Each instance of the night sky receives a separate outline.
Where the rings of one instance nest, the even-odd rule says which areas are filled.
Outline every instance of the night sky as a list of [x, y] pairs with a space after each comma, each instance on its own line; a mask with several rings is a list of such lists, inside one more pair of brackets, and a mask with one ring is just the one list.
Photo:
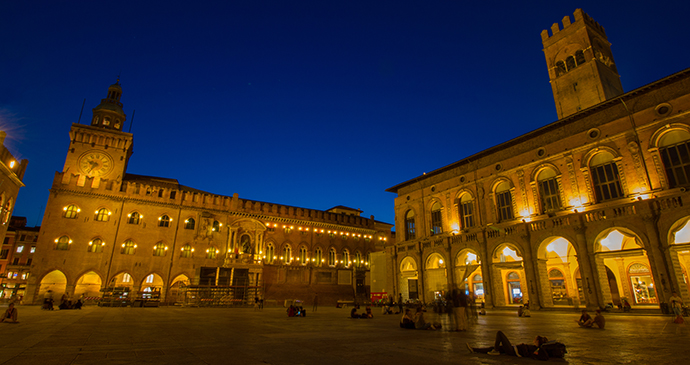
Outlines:
[[31, 226], [40, 224], [54, 173], [62, 169], [69, 144], [69, 128], [78, 120], [83, 100], [87, 98], [80, 123], [89, 124], [94, 109], [120, 74], [127, 131], [133, 116], [134, 151], [128, 173], [174, 178], [184, 185], [221, 195], [238, 194], [242, 198], [322, 210], [341, 205], [362, 209], [365, 216], [393, 224], [395, 195], [385, 189], [557, 120], [539, 33], [579, 7], [605, 27], [625, 92], [690, 67], [687, 27], [690, 1], [543, 1], [252, 1], [169, 1], [147, 6], [144, 1], [3, 1], [0, 5], [0, 128], [9, 134], [5, 143], [16, 158], [30, 160], [14, 214], [27, 217]]

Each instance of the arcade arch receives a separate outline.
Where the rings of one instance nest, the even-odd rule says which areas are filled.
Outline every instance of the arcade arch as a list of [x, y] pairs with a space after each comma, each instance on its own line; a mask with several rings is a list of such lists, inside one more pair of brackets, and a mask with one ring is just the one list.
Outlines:
[[500, 286], [494, 289], [494, 293], [495, 299], [494, 303], [498, 305], [520, 305], [527, 302], [529, 299], [524, 270], [523, 259], [517, 248], [511, 244], [505, 243], [498, 246], [494, 251], [492, 258], [492, 277], [500, 279]]
[[575, 248], [565, 237], [549, 237], [540, 244], [538, 251], [538, 278], [547, 278], [546, 282], [540, 282], [541, 288], [541, 292], [544, 293], [543, 303], [547, 306], [577, 306], [584, 303], [580, 303], [578, 282], [574, 277], [578, 268]]
[[424, 302], [429, 303], [438, 298], [442, 298], [448, 289], [448, 284], [446, 272], [446, 260], [438, 253], [432, 253], [427, 258], [425, 262], [425, 274], [424, 272], [425, 285]]
[[470, 249], [466, 249], [458, 252], [456, 256], [455, 263], [454, 277], [456, 285], [461, 289], [463, 289], [472, 294], [476, 297], [476, 302], [483, 302], [485, 298], [484, 288], [481, 269], [481, 262], [476, 252]]
[[67, 279], [64, 273], [59, 270], [53, 270], [45, 275], [40, 281], [40, 285], [38, 291], [38, 298], [44, 298], [49, 290], [52, 292], [49, 294], [54, 300], [58, 300], [66, 291]]
[[402, 261], [400, 265], [400, 284], [399, 282], [400, 293], [404, 299], [418, 299], [418, 267], [414, 258], [407, 256]]
[[102, 280], [99, 274], [93, 271], [90, 271], [80, 276], [75, 285], [74, 294], [73, 298], [77, 299], [83, 296], [86, 300], [90, 300], [90, 298], [97, 298], [101, 296], [100, 290], [102, 286]]

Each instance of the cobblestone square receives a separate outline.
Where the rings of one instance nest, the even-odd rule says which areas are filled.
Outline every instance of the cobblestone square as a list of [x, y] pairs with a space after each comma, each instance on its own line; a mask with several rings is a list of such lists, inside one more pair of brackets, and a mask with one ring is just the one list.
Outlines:
[[[528, 364], [540, 361], [530, 359], [469, 353], [465, 344], [491, 346], [497, 329], [504, 331], [513, 344], [530, 342], [538, 333], [567, 344], [568, 352], [564, 360], [549, 360], [558, 363], [581, 364], [660, 364], [685, 363], [689, 357], [684, 351], [689, 338], [687, 325], [672, 324], [670, 316], [606, 314], [607, 324], [604, 330], [579, 328], [574, 321], [578, 316], [578, 312], [534, 311], [531, 318], [520, 318], [510, 311], [490, 310], [465, 332], [402, 330], [398, 325], [399, 315], [381, 315], [379, 308], [374, 308], [375, 317], [370, 320], [350, 320], [348, 308], [321, 308], [303, 318], [287, 318], [284, 308], [267, 308], [260, 312], [250, 309], [161, 307], [157, 308], [105, 308], [90, 306], [81, 310], [43, 311], [37, 306], [20, 306], [18, 324], [2, 324], [0, 364], [317, 364]], [[427, 312], [427, 319], [436, 319], [448, 326], [447, 317]]]

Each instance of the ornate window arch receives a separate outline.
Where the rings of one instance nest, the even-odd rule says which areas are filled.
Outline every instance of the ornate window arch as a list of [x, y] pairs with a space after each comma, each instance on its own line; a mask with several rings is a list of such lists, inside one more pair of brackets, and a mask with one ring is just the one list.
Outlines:
[[350, 254], [348, 250], [349, 249], [343, 249], [342, 254], [342, 263], [345, 267], [349, 267], [349, 266], [351, 263], [350, 258]]
[[55, 248], [57, 250], [69, 250], [72, 240], [67, 235], [63, 235], [55, 240], [56, 245]]
[[127, 223], [129, 224], [133, 224], [138, 225], [143, 217], [141, 214], [136, 211], [135, 211], [128, 214], [128, 218]]
[[416, 238], [415, 217], [415, 213], [413, 209], [409, 209], [405, 214], [405, 239], [408, 240], [412, 240]]
[[63, 208], [64, 214], [64, 218], [72, 219], [76, 219], [80, 210], [77, 205], [73, 204], [71, 204]]
[[180, 257], [183, 258], [191, 258], [194, 251], [194, 250], [190, 244], [188, 243], [184, 245], [181, 250], [182, 251]]
[[337, 257], [335, 249], [331, 247], [329, 250], [328, 255], [328, 266], [333, 267], [335, 267], [337, 264]]
[[281, 261], [284, 263], [288, 264], [292, 262], [292, 251], [291, 247], [289, 243], [285, 243], [283, 247], [283, 254], [281, 257]]
[[95, 238], [89, 242], [87, 251], [93, 253], [98, 253], [102, 252], [104, 244], [106, 243], [101, 239], [99, 238]]
[[474, 197], [471, 192], [467, 190], [464, 190], [459, 193], [458, 199], [456, 199], [458, 208], [458, 219], [460, 223], [460, 229], [468, 229], [476, 225], [475, 218]]
[[266, 245], [265, 259], [265, 263], [270, 264], [274, 262], [276, 258], [275, 253], [275, 246], [273, 242], [268, 242]]
[[108, 209], [104, 208], [99, 208], [95, 213], [95, 221], [103, 222], [107, 222], [108, 221], [111, 214], [111, 213]]
[[188, 229], [191, 230], [195, 229], [195, 219], [191, 217], [186, 220], [185, 219], [185, 224], [184, 229]]
[[500, 178], [494, 182], [492, 190], [493, 199], [495, 203], [496, 213], [496, 217], [499, 222], [515, 219], [515, 200], [513, 196], [514, 187], [511, 180], [504, 178]]
[[431, 235], [435, 235], [443, 233], [442, 216], [442, 210], [443, 208], [441, 204], [438, 200], [434, 200], [431, 205], [431, 215], [430, 213], [431, 221]]

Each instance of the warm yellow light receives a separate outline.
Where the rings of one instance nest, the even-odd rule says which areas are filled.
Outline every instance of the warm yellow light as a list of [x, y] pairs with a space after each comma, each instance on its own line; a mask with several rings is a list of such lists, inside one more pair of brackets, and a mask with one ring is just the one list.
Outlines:
[[163, 217], [159, 217], [158, 220], [160, 221], [162, 218]]
[[135, 244], [134, 247], [135, 248], [139, 247]]
[[216, 250], [216, 254], [220, 253], [219, 252], [219, 250]]
[[221, 223], [219, 223], [219, 225], [221, 228], [223, 224]]
[[72, 242], [71, 238], [68, 243], [71, 244]]
[[94, 212], [96, 213], [94, 214], [98, 214], [98, 210]]
[[16, 161], [12, 160], [9, 165], [10, 168], [13, 168], [15, 165]]
[[64, 208], [63, 206], [63, 211], [66, 211], [67, 209], [66, 205]]
[[443, 264], [444, 263], [442, 259], [439, 259], [439, 264]]
[[91, 240], [88, 244], [88, 245], [92, 245], [93, 243]]
[[209, 251], [209, 249], [206, 249], [206, 253], [210, 252]]
[[183, 248], [180, 250], [184, 252], [184, 248]]
[[322, 259], [321, 262], [324, 262], [326, 260]]
[[283, 256], [282, 257], [281, 255], [280, 260], [283, 260]]
[[[277, 257], [278, 256], [274, 256], [273, 259], [275, 260]], [[282, 256], [281, 259], [282, 261]]]
[[53, 242], [58, 243], [58, 239], [54, 239], [56, 240]]
[[191, 252], [194, 252], [196, 250], [193, 248], [192, 247]]
[[166, 245], [164, 249], [167, 251], [168, 249], [168, 247]]
[[145, 217], [143, 215], [139, 215], [141, 216], [139, 217], [143, 219]]
[[79, 207], [77, 210], [77, 212], [80, 212], [81, 211]]
[[126, 217], [130, 217], [131, 215], [131, 213], [130, 213], [126, 215], [128, 216]]
[[529, 210], [525, 209], [523, 210], [522, 210], [520, 214], [522, 217], [526, 217], [530, 215], [530, 214]]
[[293, 229], [294, 227], [295, 226], [290, 226], [290, 229]]
[[122, 245], [123, 249], [125, 246], [124, 242]]
[[105, 242], [102, 242], [101, 245], [104, 246], [105, 246]]
[[109, 210], [108, 215], [110, 216], [112, 214]]

